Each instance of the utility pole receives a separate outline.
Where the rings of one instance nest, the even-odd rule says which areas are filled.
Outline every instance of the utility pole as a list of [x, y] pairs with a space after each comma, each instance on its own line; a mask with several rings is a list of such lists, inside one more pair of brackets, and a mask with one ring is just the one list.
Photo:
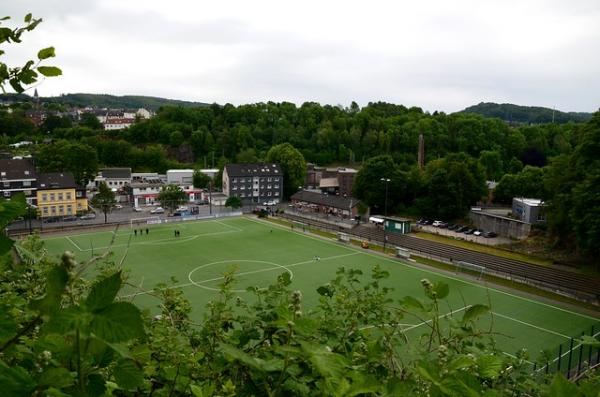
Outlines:
[[[386, 178], [381, 178], [380, 180], [385, 183], [385, 195], [384, 210], [384, 214], [385, 218], [387, 218], [387, 213], [388, 191], [388, 185], [391, 180], [392, 179]], [[384, 219], [383, 226], [384, 236], [383, 249], [384, 255], [386, 251], [387, 236], [386, 225], [387, 220], [388, 219]]]

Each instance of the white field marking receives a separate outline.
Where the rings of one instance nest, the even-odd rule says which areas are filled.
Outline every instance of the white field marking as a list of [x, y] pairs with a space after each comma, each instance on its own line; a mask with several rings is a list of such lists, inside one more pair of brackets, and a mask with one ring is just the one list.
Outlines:
[[[568, 352], [573, 352], [574, 355], [576, 351], [576, 350], [582, 346], [582, 343], [579, 343], [571, 349], [567, 349], [561, 356], [556, 358], [548, 363], [548, 364], [552, 364], [556, 362], [564, 357], [570, 353]], [[539, 368], [538, 368], [536, 372], [539, 372], [544, 368], [548, 365], [544, 365]], [[600, 332], [594, 334], [594, 338], [600, 336]]]
[[284, 226], [273, 223], [266, 223], [266, 221], [257, 220], [245, 217], [246, 220], [262, 224], [266, 227], [272, 225], [285, 231], [334, 245], [345, 249], [354, 251], [373, 257], [397, 264], [399, 263], [416, 270], [459, 282], [479, 288], [492, 291], [515, 298], [542, 306], [547, 307], [587, 319], [597, 321], [600, 319], [584, 314], [567, 310], [560, 307], [537, 301], [532, 299], [517, 295], [491, 287], [478, 284], [444, 274], [433, 271], [428, 269], [415, 266], [401, 260], [391, 259], [384, 256], [358, 250], [353, 248], [340, 246], [336, 243], [330, 241], [307, 235], [290, 231]]
[[[182, 242], [180, 243], [188, 242], [199, 237], [205, 236], [216, 235], [222, 234], [235, 233], [235, 231], [221, 231], [223, 232], [205, 233], [192, 235], [182, 238], [173, 237], [169, 238], [140, 242], [135, 243], [131, 243], [130, 246], [137, 245], [160, 245], [164, 242]], [[128, 244], [115, 244], [117, 245], [98, 247], [94, 247], [94, 250], [98, 250], [110, 248], [124, 247]], [[85, 249], [80, 251], [90, 251], [93, 249]]]
[[[63, 236], [72, 244], [81, 252], [85, 251], [79, 247], [69, 236]], [[88, 251], [87, 249], [86, 251]]]
[[[202, 283], [212, 281], [216, 281], [224, 277], [220, 277], [213, 280], [204, 280], [175, 285], [161, 289], [161, 290], [171, 288], [182, 288], [194, 285], [197, 283], [201, 284]], [[325, 258], [321, 258], [321, 261], [336, 259], [343, 257], [351, 256], [359, 254], [359, 252], [355, 252], [348, 254], [343, 254]], [[243, 275], [253, 273], [275, 270], [281, 267], [272, 267], [274, 268], [261, 269], [257, 271], [244, 272], [240, 273], [236, 273], [236, 275]], [[135, 293], [121, 296], [119, 298], [127, 298], [147, 294], [154, 291], [143, 291]], [[294, 263], [289, 265], [285, 265], [286, 268], [293, 267], [309, 263], [314, 262], [314, 259], [306, 261]], [[191, 273], [197, 269], [192, 269]], [[234, 262], [232, 261], [222, 261], [225, 262]], [[245, 290], [242, 292], [246, 292]], [[189, 279], [189, 273], [188, 276]]]
[[492, 311], [491, 313], [496, 316], [510, 320], [539, 330], [559, 336], [568, 339], [570, 339], [570, 337], [561, 333], [551, 330], [529, 323], [522, 321], [512, 317], [508, 316]]
[[230, 225], [218, 220], [214, 220], [214, 222], [215, 222], [222, 225], [240, 232], [243, 231], [242, 229], [234, 226]]
[[[469, 308], [472, 305], [468, 305], [458, 309], [456, 309], [444, 314], [437, 316], [438, 319], [443, 318], [445, 318], [451, 316], [456, 313], [460, 312]], [[424, 321], [420, 323], [408, 326], [407, 328], [402, 328], [401, 331], [404, 332], [409, 331], [416, 328], [429, 323], [433, 321], [433, 319], [429, 319], [431, 320]], [[361, 330], [371, 329], [379, 326], [372, 325], [368, 325], [370, 326], [365, 326], [358, 329]], [[384, 326], [389, 326], [386, 324], [384, 324]], [[400, 326], [404, 324], [398, 324]]]
[[[518, 359], [517, 356], [514, 355], [507, 352], [502, 351], [502, 355], [503, 354], [510, 357], [514, 359]], [[526, 359], [522, 359], [524, 358], [521, 359], [528, 363], [532, 365], [534, 364], [534, 363]]]
[[[190, 224], [190, 222], [195, 223], [208, 223], [210, 222], [219, 223], [222, 225], [232, 227], [221, 222], [217, 222], [211, 218], [207, 220], [200, 220], [172, 223], [152, 225], [148, 225], [145, 224], [135, 228], [136, 229], [144, 228], [148, 226], [150, 230], [154, 233], [163, 233], [167, 232], [172, 233], [172, 226], [177, 225]], [[71, 237], [86, 236], [93, 237], [105, 234], [109, 234], [111, 235], [115, 234], [114, 230], [105, 230], [101, 231], [94, 231], [86, 233], [70, 234]], [[131, 229], [120, 229], [123, 231], [115, 233], [118, 236], [127, 236], [132, 233]], [[52, 240], [61, 239], [67, 236], [63, 235], [59, 236], [43, 237], [42, 240]], [[243, 231], [240, 228], [239, 231]]]

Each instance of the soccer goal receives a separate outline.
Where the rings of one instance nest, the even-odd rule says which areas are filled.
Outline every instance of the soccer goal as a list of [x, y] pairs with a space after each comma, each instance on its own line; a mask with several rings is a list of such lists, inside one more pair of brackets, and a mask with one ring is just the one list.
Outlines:
[[160, 224], [161, 220], [159, 216], [151, 216], [153, 217], [133, 218], [130, 221], [130, 228], [132, 229], [141, 225]]
[[456, 274], [464, 273], [477, 276], [477, 279], [481, 280], [485, 273], [486, 268], [483, 266], [477, 265], [470, 263], [462, 261], [456, 261]]

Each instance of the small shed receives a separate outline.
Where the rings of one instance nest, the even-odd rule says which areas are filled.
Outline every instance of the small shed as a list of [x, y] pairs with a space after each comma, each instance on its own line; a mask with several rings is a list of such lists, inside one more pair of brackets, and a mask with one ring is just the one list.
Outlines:
[[402, 234], [410, 233], [411, 229], [411, 222], [409, 219], [392, 217], [382, 217], [384, 220], [383, 224], [386, 231], [391, 233], [395, 233]]

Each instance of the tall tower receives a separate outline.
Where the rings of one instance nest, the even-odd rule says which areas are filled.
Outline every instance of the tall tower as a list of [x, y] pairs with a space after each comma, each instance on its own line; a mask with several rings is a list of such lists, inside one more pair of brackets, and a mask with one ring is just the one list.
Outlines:
[[418, 155], [418, 165], [419, 169], [423, 169], [424, 165], [424, 136], [422, 132], [421, 132], [419, 136]]

